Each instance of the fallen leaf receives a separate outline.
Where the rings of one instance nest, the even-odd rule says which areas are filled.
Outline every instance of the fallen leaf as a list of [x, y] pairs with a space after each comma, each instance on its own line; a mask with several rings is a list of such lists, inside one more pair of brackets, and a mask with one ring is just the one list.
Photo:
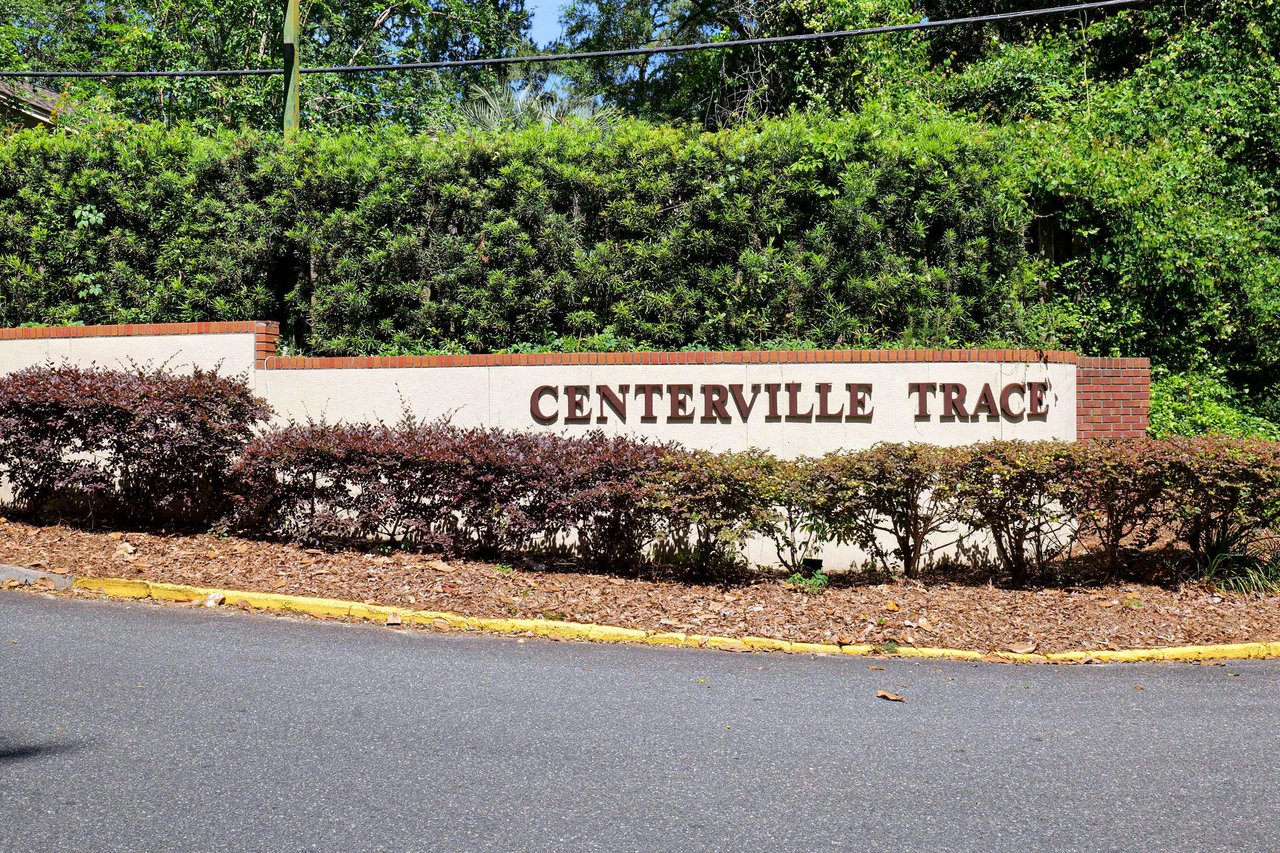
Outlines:
[[885, 667], [872, 664], [865, 667], [870, 670], [874, 670], [883, 671]]
[[48, 589], [55, 589], [57, 584], [50, 578], [42, 578], [35, 579], [35, 585]]
[[933, 627], [929, 619], [923, 617], [918, 620], [918, 627], [928, 632], [933, 632]]
[[1009, 651], [1018, 654], [1030, 654], [1035, 652], [1037, 648], [1037, 644], [1033, 641], [1013, 644], [1008, 647]]
[[387, 616], [385, 625], [390, 626], [399, 626], [402, 624], [402, 620], [399, 614], [393, 613]]
[[883, 690], [877, 690], [875, 696], [882, 699], [895, 702], [904, 702], [906, 701], [904, 697], [891, 691]]
[[222, 593], [212, 592], [204, 599], [204, 606], [209, 607], [217, 607], [225, 602], [225, 597]]
[[900, 608], [896, 601], [890, 600], [885, 605], [885, 609], [892, 611], [898, 611]]

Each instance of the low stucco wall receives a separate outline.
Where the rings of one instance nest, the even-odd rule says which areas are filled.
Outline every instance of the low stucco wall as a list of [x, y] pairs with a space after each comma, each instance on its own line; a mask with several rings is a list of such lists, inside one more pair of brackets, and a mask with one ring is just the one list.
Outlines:
[[135, 326], [34, 328], [0, 329], [0, 373], [7, 373], [42, 364], [69, 364], [86, 367], [93, 365], [114, 369], [127, 369], [131, 364], [180, 372], [190, 371], [194, 367], [219, 370], [225, 375], [244, 375], [248, 381], [255, 366], [257, 331], [254, 323], [194, 324], [152, 324]]
[[425, 419], [448, 418], [457, 424], [574, 433], [599, 429], [611, 434], [630, 434], [717, 451], [759, 447], [787, 457], [866, 447], [882, 441], [919, 441], [955, 446], [993, 438], [1075, 440], [1077, 433], [1077, 366], [1074, 354], [1015, 351], [880, 351], [582, 354], [338, 359], [277, 357], [275, 324], [248, 322], [0, 330], [0, 373], [40, 364], [165, 367], [180, 372], [196, 366], [242, 376], [275, 408], [279, 420], [397, 421], [405, 410]]
[[[276, 356], [276, 324], [250, 322], [0, 330], [0, 374], [39, 364], [164, 367], [179, 372], [199, 367], [242, 376], [275, 408], [278, 420], [397, 421], [405, 409], [422, 418], [448, 417], [456, 424], [575, 433], [596, 429], [673, 441], [708, 450], [766, 449], [785, 457], [867, 447], [881, 441], [916, 441], [956, 446], [993, 438], [1076, 440], [1081, 423], [1088, 434], [1138, 434], [1145, 429], [1149, 365], [1142, 359], [1087, 359], [1083, 374], [1074, 353], [1013, 351], [872, 351], [523, 355], [372, 358], [289, 358]], [[829, 546], [819, 554], [829, 568], [845, 568], [865, 558], [853, 548]], [[770, 545], [757, 540], [748, 544], [749, 557], [758, 564], [776, 560]]]
[[[571, 365], [345, 369], [267, 369], [254, 372], [255, 389], [285, 418], [336, 421], [397, 420], [405, 409], [422, 418], [450, 417], [455, 424], [578, 433], [596, 429], [673, 441], [714, 451], [762, 447], [783, 456], [820, 454], [833, 449], [868, 447], [880, 441], [918, 441], [954, 446], [994, 438], [1074, 440], [1076, 426], [1075, 365], [1064, 363], [915, 363], [843, 364]], [[1043, 385], [1043, 414], [1028, 414], [1028, 386]], [[965, 387], [964, 403], [953, 391], [951, 416], [943, 415], [946, 385]], [[978, 404], [983, 388], [990, 387], [997, 411]], [[1008, 416], [1000, 411], [999, 396], [1010, 386]], [[928, 416], [920, 417], [920, 393], [925, 393]]]

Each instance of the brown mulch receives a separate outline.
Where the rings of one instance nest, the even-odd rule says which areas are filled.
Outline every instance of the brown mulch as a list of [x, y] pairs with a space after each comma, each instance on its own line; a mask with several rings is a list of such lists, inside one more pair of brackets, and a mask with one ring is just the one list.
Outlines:
[[1175, 588], [1119, 583], [1089, 588], [1011, 590], [984, 585], [894, 583], [838, 586], [814, 596], [791, 588], [778, 579], [764, 579], [731, 588], [509, 567], [406, 553], [387, 556], [349, 551], [329, 552], [255, 540], [199, 535], [93, 532], [66, 526], [37, 526], [0, 519], [0, 563], [100, 577], [123, 577], [232, 589], [328, 597], [488, 617], [551, 618], [645, 629], [734, 636], [750, 635], [800, 641], [936, 646], [977, 649], [1051, 652], [1078, 649], [1111, 649], [1280, 640], [1280, 595], [1261, 598], [1220, 593], [1198, 586]]

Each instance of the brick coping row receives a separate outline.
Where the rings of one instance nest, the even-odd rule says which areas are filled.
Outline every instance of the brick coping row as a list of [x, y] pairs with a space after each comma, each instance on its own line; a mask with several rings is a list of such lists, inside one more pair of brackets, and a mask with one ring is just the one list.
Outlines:
[[24, 340], [108, 337], [153, 336], [203, 334], [247, 334], [261, 331], [279, 335], [279, 323], [264, 321], [226, 321], [222, 322], [189, 322], [146, 324], [131, 324], [0, 328], [0, 340]]
[[368, 357], [267, 357], [262, 368], [278, 370], [529, 366], [636, 365], [712, 365], [874, 363], [981, 362], [1032, 362], [1076, 364], [1077, 354], [1060, 351], [1014, 350], [768, 350], [761, 351], [619, 352], [496, 354]]
[[1083, 357], [1069, 351], [1020, 349], [852, 349], [638, 352], [529, 353], [364, 357], [276, 356], [279, 324], [271, 321], [215, 322], [7, 328], [0, 328], [0, 341], [79, 338], [211, 334], [256, 334], [256, 367], [271, 370], [526, 366], [788, 364], [819, 363], [1032, 362], [1140, 370], [1149, 368], [1149, 359]]

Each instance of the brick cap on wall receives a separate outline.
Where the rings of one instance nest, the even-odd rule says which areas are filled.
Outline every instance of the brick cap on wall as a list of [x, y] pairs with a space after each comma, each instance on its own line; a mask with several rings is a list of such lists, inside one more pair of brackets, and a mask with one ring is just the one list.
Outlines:
[[278, 335], [279, 324], [272, 321], [229, 321], [225, 322], [206, 322], [69, 326], [0, 328], [0, 340], [64, 339], [69, 338], [142, 336], [205, 334], [245, 334], [263, 331]]
[[800, 350], [675, 352], [530, 353], [370, 357], [268, 357], [263, 367], [276, 370], [477, 367], [516, 366], [629, 365], [710, 365], [832, 363], [1031, 362], [1074, 364], [1077, 356], [1070, 352], [1027, 350], [915, 350]]
[[879, 363], [967, 362], [1077, 364], [1082, 368], [1149, 370], [1149, 359], [1088, 357], [1061, 350], [1004, 349], [850, 349], [678, 352], [529, 353], [369, 357], [276, 356], [280, 326], [276, 321], [240, 321], [0, 328], [0, 341], [104, 337], [207, 334], [256, 334], [256, 366], [265, 369], [345, 369], [587, 365], [695, 365], [718, 364]]

